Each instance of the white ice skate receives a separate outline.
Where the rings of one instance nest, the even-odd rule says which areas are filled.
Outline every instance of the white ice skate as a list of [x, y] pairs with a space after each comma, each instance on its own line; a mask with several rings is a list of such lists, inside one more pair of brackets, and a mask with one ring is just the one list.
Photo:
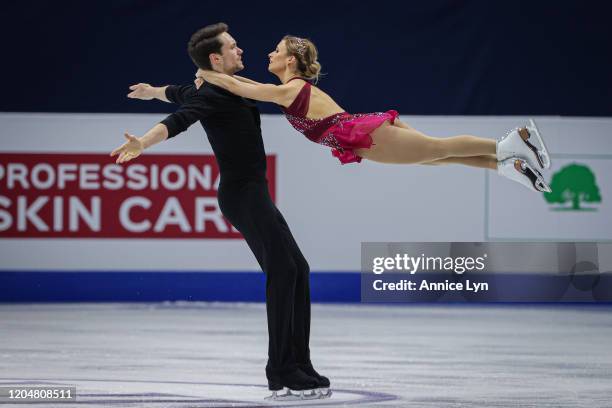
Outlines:
[[[550, 166], [550, 157], [543, 140], [534, 122], [531, 118], [528, 126], [514, 129], [508, 133], [508, 135], [497, 142], [497, 158], [500, 162], [513, 157], [518, 157], [527, 161], [533, 169], [548, 169]], [[532, 135], [537, 140], [538, 146], [533, 145], [529, 140]]]
[[533, 191], [540, 192], [551, 192], [551, 189], [544, 179], [541, 173], [536, 169], [530, 165], [527, 161], [517, 157], [512, 157], [498, 163], [498, 174], [520, 183]]
[[302, 390], [301, 391], [293, 390], [285, 387], [279, 391], [272, 391], [272, 395], [264, 398], [268, 401], [290, 401], [309, 400], [322, 399], [331, 397], [332, 393], [331, 389], [326, 389], [318, 388], [320, 389]]

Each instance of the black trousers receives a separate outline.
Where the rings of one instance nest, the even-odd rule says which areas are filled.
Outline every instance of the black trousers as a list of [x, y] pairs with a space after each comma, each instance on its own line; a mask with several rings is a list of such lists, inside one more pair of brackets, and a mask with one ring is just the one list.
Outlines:
[[310, 307], [309, 266], [293, 237], [287, 223], [271, 199], [266, 179], [234, 181], [227, 181], [222, 178], [218, 192], [220, 208], [224, 215], [244, 237], [266, 276], [266, 303], [269, 339], [268, 358], [268, 368], [274, 372], [284, 372], [294, 369], [296, 365], [310, 362], [309, 342], [311, 311]]

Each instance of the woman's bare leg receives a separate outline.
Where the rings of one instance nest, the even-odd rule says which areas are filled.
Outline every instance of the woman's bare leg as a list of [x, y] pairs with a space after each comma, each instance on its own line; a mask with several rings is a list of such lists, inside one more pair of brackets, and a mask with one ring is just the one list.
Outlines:
[[496, 156], [492, 155], [483, 155], [481, 156], [457, 157], [451, 157], [422, 163], [420, 164], [427, 165], [439, 165], [458, 164], [481, 168], [489, 169], [493, 170], [497, 170], [497, 160]]
[[393, 124], [391, 125], [398, 127], [407, 129], [412, 130], [416, 130], [411, 126], [407, 124], [396, 118]]
[[[497, 170], [497, 159], [495, 155], [484, 155], [480, 156], [456, 157], [450, 157], [422, 163], [424, 165], [439, 165], [458, 164], [480, 168], [495, 170]], [[408, 124], [396, 119], [393, 124], [393, 126], [416, 131], [413, 127]]]
[[419, 164], [452, 157], [464, 157], [490, 155], [496, 154], [496, 140], [481, 138], [469, 135], [462, 135], [445, 138], [436, 138], [428, 136], [414, 129], [394, 126], [386, 122], [370, 134], [374, 143], [370, 149], [355, 149], [355, 153], [364, 158], [378, 162], [404, 164]]

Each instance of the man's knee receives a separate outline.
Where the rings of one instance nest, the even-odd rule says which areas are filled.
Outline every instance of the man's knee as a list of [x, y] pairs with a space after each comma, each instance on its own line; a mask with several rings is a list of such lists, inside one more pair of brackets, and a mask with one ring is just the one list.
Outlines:
[[310, 271], [310, 268], [308, 263], [304, 257], [300, 256], [296, 261], [297, 271], [299, 275], [309, 275]]
[[300, 271], [295, 261], [289, 256], [278, 256], [268, 257], [265, 263], [266, 268], [265, 272], [268, 277], [273, 279], [292, 282], [296, 280]]

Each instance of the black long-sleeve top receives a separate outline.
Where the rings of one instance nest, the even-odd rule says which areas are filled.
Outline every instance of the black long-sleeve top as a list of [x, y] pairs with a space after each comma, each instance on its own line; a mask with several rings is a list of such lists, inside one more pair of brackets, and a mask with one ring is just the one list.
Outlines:
[[235, 95], [220, 87], [206, 83], [197, 90], [194, 85], [175, 86], [171, 85], [166, 88], [166, 97], [170, 101], [181, 105], [177, 111], [160, 122], [167, 126], [169, 139], [184, 131], [195, 122], [199, 120], [206, 133], [217, 160], [223, 179], [237, 178], [241, 179], [260, 178], [265, 177], [266, 165], [266, 159], [261, 130], [260, 114], [255, 102]]

